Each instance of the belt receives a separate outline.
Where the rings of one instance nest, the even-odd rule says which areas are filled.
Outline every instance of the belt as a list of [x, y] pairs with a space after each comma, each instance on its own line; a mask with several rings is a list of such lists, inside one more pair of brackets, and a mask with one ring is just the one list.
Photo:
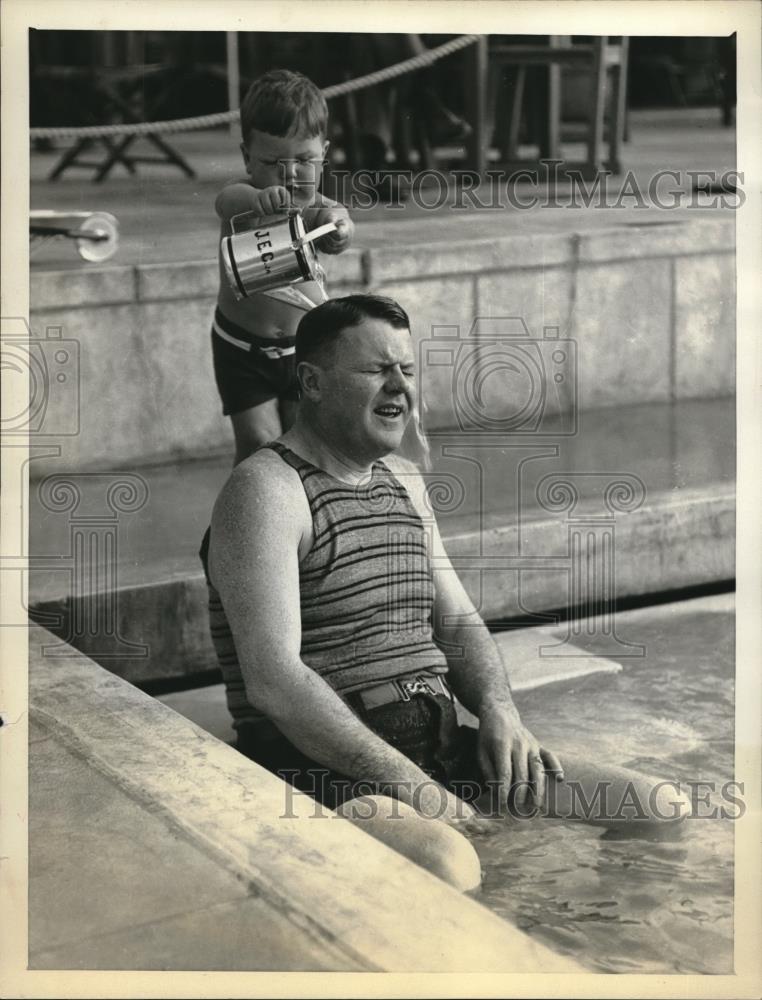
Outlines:
[[276, 360], [295, 354], [295, 345], [292, 343], [285, 346], [278, 346], [277, 341], [272, 344], [255, 343], [242, 340], [232, 335], [220, 326], [215, 318], [212, 325], [215, 333], [222, 339], [247, 352], [259, 352], [271, 360]]
[[421, 694], [442, 695], [452, 700], [453, 696], [446, 684], [440, 675], [417, 675], [413, 677], [401, 678], [386, 682], [358, 692], [354, 692], [353, 696], [358, 698], [364, 709], [369, 710], [393, 703], [410, 701], [412, 696]]

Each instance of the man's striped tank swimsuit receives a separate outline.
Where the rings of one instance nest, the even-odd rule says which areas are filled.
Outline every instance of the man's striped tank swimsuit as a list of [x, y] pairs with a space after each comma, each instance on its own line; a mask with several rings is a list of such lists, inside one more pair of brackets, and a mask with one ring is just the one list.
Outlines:
[[[344, 484], [277, 442], [267, 445], [299, 474], [311, 510], [313, 525], [313, 544], [300, 564], [300, 597], [302, 632], [301, 659], [340, 694], [347, 694], [397, 677], [423, 672], [446, 673], [446, 658], [433, 642], [431, 618], [434, 594], [423, 523], [402, 484], [381, 461], [375, 463], [370, 483], [358, 487]], [[234, 644], [217, 590], [209, 583], [211, 629], [226, 687], [228, 704], [236, 730], [248, 723], [262, 725], [263, 717], [248, 702]]]

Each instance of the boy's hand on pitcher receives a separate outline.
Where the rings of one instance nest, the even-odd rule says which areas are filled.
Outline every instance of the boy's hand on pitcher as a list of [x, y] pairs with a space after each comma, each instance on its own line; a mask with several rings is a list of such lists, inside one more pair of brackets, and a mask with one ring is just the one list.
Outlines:
[[315, 226], [334, 222], [337, 227], [335, 231], [327, 234], [316, 241], [316, 246], [320, 251], [330, 255], [340, 254], [350, 245], [354, 230], [353, 224], [344, 210], [325, 209], [320, 212]]
[[291, 196], [286, 188], [282, 186], [271, 186], [266, 188], [253, 192], [252, 211], [261, 216], [271, 216], [285, 213], [291, 206], [292, 201]]

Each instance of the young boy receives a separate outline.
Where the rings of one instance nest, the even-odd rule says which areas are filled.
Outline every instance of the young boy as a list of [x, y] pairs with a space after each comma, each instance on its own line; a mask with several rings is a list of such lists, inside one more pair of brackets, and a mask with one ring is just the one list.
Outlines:
[[[349, 246], [354, 228], [346, 209], [317, 192], [327, 148], [327, 105], [319, 89], [304, 75], [286, 70], [272, 70], [253, 82], [241, 106], [242, 151], [248, 179], [228, 186], [218, 195], [215, 208], [221, 220], [221, 237], [231, 234], [231, 217], [253, 211], [259, 218], [282, 215], [292, 208], [300, 209], [307, 231], [332, 221], [338, 228], [313, 244], [327, 254], [341, 253]], [[225, 414], [231, 416], [236, 442], [236, 465], [262, 444], [278, 438], [291, 425], [298, 395], [294, 366], [294, 340], [296, 328], [303, 314], [326, 298], [317, 282], [300, 283], [284, 294], [260, 293], [239, 301], [230, 288], [220, 259], [220, 287], [212, 332], [214, 371]]]

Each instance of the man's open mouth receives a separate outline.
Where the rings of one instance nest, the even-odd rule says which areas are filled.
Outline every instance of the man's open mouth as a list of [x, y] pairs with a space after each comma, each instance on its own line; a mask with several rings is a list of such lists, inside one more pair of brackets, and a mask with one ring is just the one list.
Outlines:
[[374, 412], [377, 414], [387, 418], [394, 418], [400, 416], [405, 412], [403, 407], [391, 404], [388, 404], [375, 408]]

